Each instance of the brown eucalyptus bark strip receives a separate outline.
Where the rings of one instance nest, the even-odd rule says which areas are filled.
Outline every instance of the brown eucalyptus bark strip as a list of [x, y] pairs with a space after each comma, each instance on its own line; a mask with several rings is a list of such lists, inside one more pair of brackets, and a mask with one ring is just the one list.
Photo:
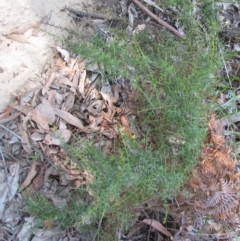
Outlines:
[[158, 17], [154, 14], [147, 8], [141, 3], [137, 0], [131, 0], [140, 8], [152, 18], [165, 27], [176, 35], [181, 38], [186, 39], [186, 37], [181, 34], [174, 28], [170, 25]]

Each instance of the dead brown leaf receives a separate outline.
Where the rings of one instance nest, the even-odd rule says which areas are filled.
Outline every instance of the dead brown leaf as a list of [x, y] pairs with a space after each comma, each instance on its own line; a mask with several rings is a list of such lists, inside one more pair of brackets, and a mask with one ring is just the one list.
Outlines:
[[101, 116], [97, 117], [89, 116], [89, 119], [91, 123], [86, 127], [86, 132], [89, 133], [97, 132], [101, 129], [100, 125], [103, 121], [103, 117]]
[[53, 220], [45, 219], [43, 223], [43, 226], [45, 230], [48, 230], [53, 229], [54, 225], [54, 224]]
[[21, 26], [15, 27], [15, 28], [11, 30], [9, 34], [23, 34], [29, 29], [35, 26], [33, 25], [35, 24], [26, 24], [25, 26]]
[[48, 99], [49, 103], [53, 106], [55, 106], [55, 102], [56, 90], [52, 90], [48, 91]]
[[64, 100], [65, 97], [63, 97], [65, 96], [56, 92], [55, 97], [55, 99], [58, 105], [61, 105]]
[[37, 174], [32, 181], [28, 187], [28, 191], [37, 191], [43, 186], [44, 182], [44, 177], [43, 173], [45, 168], [45, 166], [43, 162], [41, 162], [39, 166], [40, 166], [39, 170], [38, 170]]
[[231, 115], [230, 115], [226, 117], [224, 117], [219, 120], [222, 126], [226, 126], [236, 122], [239, 122], [240, 120], [240, 113], [236, 113]]
[[151, 219], [144, 219], [142, 222], [149, 225], [158, 231], [162, 233], [167, 236], [172, 238], [172, 236], [170, 232], [159, 222], [155, 220]]
[[50, 125], [54, 123], [55, 121], [55, 116], [54, 111], [52, 106], [49, 102], [49, 101], [44, 98], [41, 98], [42, 104], [38, 105], [35, 109], [39, 111], [45, 116], [47, 120]]
[[18, 96], [16, 97], [20, 97], [21, 96], [20, 104], [24, 106], [29, 104], [32, 100], [34, 96], [35, 90], [36, 89], [32, 89], [26, 92], [21, 95], [20, 93], [16, 95]]
[[31, 167], [30, 171], [29, 171], [27, 176], [22, 184], [21, 183], [20, 189], [22, 189], [22, 190], [26, 188], [31, 182], [33, 178], [34, 178], [37, 173], [36, 169], [37, 163], [38, 162], [34, 161], [31, 166]]
[[31, 114], [29, 114], [27, 115], [22, 117], [22, 119], [21, 130], [25, 130], [25, 132], [28, 128], [28, 123], [31, 119]]
[[74, 86], [78, 86], [80, 72], [81, 71], [77, 70], [74, 75], [73, 78], [72, 83], [73, 81]]
[[58, 109], [54, 108], [54, 110], [55, 114], [63, 119], [70, 124], [77, 127], [83, 131], [85, 132], [85, 128], [80, 120], [71, 114], [63, 110]]
[[128, 120], [126, 115], [122, 116], [121, 116], [120, 120], [121, 119], [122, 126], [123, 124], [124, 129], [129, 137], [133, 138], [134, 136], [134, 135], [131, 130], [129, 124]]
[[31, 101], [31, 106], [35, 108], [37, 104], [37, 100], [39, 95], [40, 90], [41, 92], [41, 87], [40, 87], [36, 89], [34, 93], [34, 95]]
[[30, 106], [20, 105], [15, 105], [17, 106], [12, 106], [13, 108], [25, 114], [26, 115], [32, 111], [34, 110], [34, 108]]
[[72, 69], [66, 66], [62, 66], [62, 64], [59, 68], [58, 66], [58, 73], [63, 76], [70, 76], [72, 73]]
[[28, 39], [23, 35], [21, 34], [8, 34], [4, 36], [6, 36], [6, 37], [15, 41], [22, 43], [29, 43]]
[[75, 97], [74, 93], [70, 92], [69, 92], [65, 102], [64, 101], [64, 105], [63, 109], [66, 111], [67, 111], [71, 110], [74, 104], [75, 98]]
[[28, 136], [26, 132], [27, 131], [21, 131], [20, 136], [21, 134], [21, 142], [23, 147], [25, 151], [29, 154], [32, 152], [31, 146], [29, 142]]
[[57, 130], [57, 131], [47, 134], [44, 139], [43, 143], [49, 145], [61, 145], [65, 142], [69, 141], [69, 140], [71, 136], [72, 132], [68, 130]]
[[11, 106], [9, 107], [1, 114], [0, 115], [0, 119], [4, 119], [4, 118], [8, 117], [13, 109], [13, 107]]
[[39, 111], [35, 109], [36, 110], [33, 110], [31, 114], [32, 114], [32, 120], [36, 122], [41, 128], [47, 131], [49, 131], [48, 121], [44, 114], [43, 114]]
[[13, 114], [7, 117], [8, 118], [0, 119], [0, 124], [6, 123], [16, 118], [20, 115], [22, 114], [20, 113], [17, 113]]
[[54, 46], [59, 53], [60, 53], [62, 58], [63, 58], [66, 63], [68, 63], [70, 58], [70, 53], [68, 51], [57, 46]]
[[45, 94], [51, 85], [54, 80], [56, 76], [56, 72], [53, 70], [48, 80], [45, 85], [44, 87], [43, 85], [42, 91], [42, 95], [46, 95]]
[[82, 70], [84, 71], [80, 74], [79, 87], [79, 91], [81, 94], [84, 99], [85, 97], [84, 89], [85, 85], [86, 75], [86, 70]]
[[108, 105], [110, 110], [112, 111], [113, 109], [114, 96], [113, 93], [111, 86], [109, 82], [106, 82], [103, 86], [102, 84], [101, 92], [100, 92], [102, 96], [102, 97]]
[[30, 138], [34, 141], [39, 141], [43, 140], [43, 136], [39, 133], [35, 132], [36, 133], [31, 134]]

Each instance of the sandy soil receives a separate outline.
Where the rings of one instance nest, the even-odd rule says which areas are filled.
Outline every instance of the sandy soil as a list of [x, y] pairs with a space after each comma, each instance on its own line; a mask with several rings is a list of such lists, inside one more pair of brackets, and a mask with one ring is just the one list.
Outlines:
[[[77, 0], [23, 0], [19, 1], [11, 0], [2, 0], [0, 3], [0, 94], [0, 112], [3, 111], [13, 98], [12, 93], [20, 92], [21, 93], [28, 89], [40, 84], [42, 71], [47, 62], [51, 61], [54, 51], [51, 47], [57, 45], [62, 46], [61, 39], [69, 37], [69, 31], [66, 30], [74, 29], [75, 31], [79, 28], [67, 11], [61, 10], [66, 6], [81, 10], [87, 7], [84, 3], [85, 1], [89, 6], [91, 1]], [[23, 28], [31, 24], [31, 27], [22, 34], [25, 39], [27, 39], [28, 43], [19, 42], [19, 33], [16, 40], [5, 37], [15, 28], [19, 27]], [[44, 16], [51, 16], [47, 24], [41, 24], [39, 29], [38, 24]]]

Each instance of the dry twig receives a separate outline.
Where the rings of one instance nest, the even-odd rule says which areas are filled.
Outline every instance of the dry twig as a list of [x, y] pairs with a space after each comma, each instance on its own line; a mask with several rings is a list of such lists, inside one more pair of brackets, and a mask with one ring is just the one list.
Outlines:
[[170, 25], [158, 17], [154, 14], [147, 8], [137, 0], [131, 0], [140, 8], [152, 18], [162, 25], [168, 29], [172, 32], [179, 37], [183, 39], [186, 39], [186, 37], [181, 34], [174, 28]]
[[19, 139], [21, 139], [21, 137], [12, 131], [10, 130], [6, 127], [0, 123], [0, 127], [6, 130], [11, 133], [11, 134], [15, 136]]

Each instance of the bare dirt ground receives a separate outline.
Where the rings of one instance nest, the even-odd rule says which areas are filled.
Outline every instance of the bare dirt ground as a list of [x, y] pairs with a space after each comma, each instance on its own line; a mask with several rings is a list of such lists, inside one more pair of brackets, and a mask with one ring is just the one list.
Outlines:
[[79, 28], [69, 15], [70, 14], [62, 9], [66, 6], [80, 10], [87, 7], [91, 1], [77, 0], [25, 0], [19, 1], [10, 0], [6, 1], [0, 1], [0, 74], [0, 88], [1, 92], [0, 107], [0, 112], [3, 111], [13, 98], [13, 93], [21, 93], [40, 84], [41, 80], [41, 74], [46, 63], [52, 58], [54, 51], [51, 47], [57, 45], [61, 45], [61, 40], [69, 37], [69, 30], [73, 28], [76, 32]]

